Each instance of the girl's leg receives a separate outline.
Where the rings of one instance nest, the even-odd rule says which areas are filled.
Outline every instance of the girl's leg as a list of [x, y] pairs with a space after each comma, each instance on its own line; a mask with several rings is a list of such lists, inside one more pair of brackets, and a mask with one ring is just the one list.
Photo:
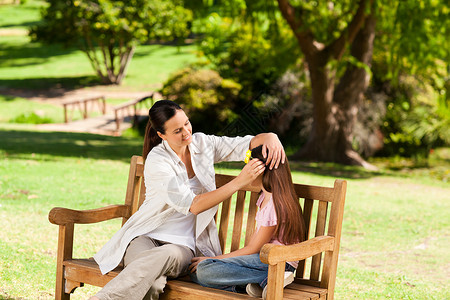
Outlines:
[[191, 276], [193, 280], [203, 286], [236, 292], [245, 291], [245, 286], [249, 283], [257, 283], [263, 286], [267, 283], [268, 269], [268, 265], [262, 263], [259, 257], [259, 254], [254, 254], [252, 255], [248, 255], [222, 259], [206, 259], [198, 264], [196, 274]]
[[125, 268], [99, 292], [95, 295], [100, 299], [143, 299], [144, 296], [149, 299], [157, 299], [165, 286], [165, 276], [176, 277], [185, 272], [193, 256], [192, 252], [188, 247], [172, 244], [165, 244], [161, 245], [156, 241], [146, 236], [140, 236], [132, 241], [129, 246], [124, 257]]

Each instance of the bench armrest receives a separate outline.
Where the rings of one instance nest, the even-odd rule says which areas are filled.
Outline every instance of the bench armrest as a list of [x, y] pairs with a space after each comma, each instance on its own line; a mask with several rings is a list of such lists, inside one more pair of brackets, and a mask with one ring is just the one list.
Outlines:
[[130, 215], [129, 210], [130, 212], [129, 206], [125, 205], [112, 205], [104, 207], [95, 209], [87, 210], [74, 210], [65, 208], [57, 207], [53, 208], [49, 213], [48, 217], [50, 222], [57, 225], [65, 225], [71, 223], [85, 224], [94, 223], [100, 222], [116, 218], [124, 217], [128, 217]]
[[291, 245], [287, 245], [265, 244], [262, 248], [260, 252], [260, 257], [262, 262], [270, 265], [274, 265], [282, 262], [303, 260], [325, 251], [332, 251], [334, 247], [335, 238], [331, 236], [320, 236], [308, 240], [301, 243]]

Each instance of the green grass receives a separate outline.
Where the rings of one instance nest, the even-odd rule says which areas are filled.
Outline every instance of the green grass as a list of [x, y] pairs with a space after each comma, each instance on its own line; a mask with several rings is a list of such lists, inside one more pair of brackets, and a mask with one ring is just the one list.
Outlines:
[[[40, 16], [39, 9], [47, 3], [45, 1], [33, 0], [27, 0], [25, 4], [21, 5], [10, 5], [12, 4], [4, 5], [0, 5], [0, 28], [6, 29], [9, 28], [17, 28], [26, 29], [30, 26], [37, 24], [40, 20]], [[3, 2], [0, 0], [0, 4]]]
[[[0, 62], [0, 88], [48, 89], [55, 88], [78, 88], [101, 84], [86, 56], [82, 51], [73, 48], [66, 49], [59, 45], [47, 45], [39, 43], [31, 43], [29, 36], [0, 36], [0, 54], [3, 58]], [[153, 90], [174, 71], [196, 60], [196, 49], [194, 45], [182, 46], [180, 53], [176, 46], [162, 45], [139, 45], [136, 50], [128, 69], [127, 75], [121, 85], [124, 88], [135, 90]]]
[[[80, 209], [87, 209], [123, 202], [129, 161], [132, 154], [140, 154], [142, 140], [137, 138], [109, 137], [88, 134], [36, 132], [24, 126], [0, 125], [0, 217], [3, 221], [0, 236], [0, 299], [53, 299], [57, 237], [57, 226], [50, 224], [47, 219], [48, 212], [54, 205]], [[293, 165], [295, 182], [331, 186], [336, 177], [348, 179], [348, 186], [336, 288], [335, 299], [445, 299], [450, 297], [448, 289], [449, 279], [448, 267], [450, 262], [447, 251], [450, 247], [448, 212], [450, 208], [450, 184], [430, 177], [422, 181], [413, 174], [398, 173], [383, 169], [377, 173], [372, 173], [356, 168], [351, 173], [347, 167], [335, 165], [330, 169], [330, 175], [323, 174], [322, 168], [327, 165], [307, 166], [298, 163]], [[77, 226], [75, 256], [92, 256], [120, 226], [119, 220], [104, 224]], [[74, 299], [84, 299], [98, 289], [93, 287], [85, 287], [75, 290]], [[220, 172], [235, 174], [239, 172], [238, 165], [222, 165], [217, 167]]]
[[18, 97], [14, 97], [4, 96], [0, 95], [0, 123], [7, 123], [12, 122], [22, 115], [29, 115], [33, 113], [49, 118], [54, 122], [50, 123], [60, 123], [64, 122], [64, 116], [63, 107], [50, 104], [41, 103], [27, 100], [23, 98]]

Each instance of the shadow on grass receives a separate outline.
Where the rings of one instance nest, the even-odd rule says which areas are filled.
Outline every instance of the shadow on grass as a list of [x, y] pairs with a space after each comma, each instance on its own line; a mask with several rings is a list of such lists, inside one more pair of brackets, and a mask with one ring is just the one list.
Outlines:
[[[92, 76], [64, 77], [42, 77], [36, 78], [14, 79], [2, 79], [0, 82], [0, 88], [9, 88], [21, 89], [26, 87], [26, 90], [28, 90], [35, 96], [47, 95], [49, 89], [60, 89], [62, 94], [57, 94], [53, 97], [63, 96], [63, 91], [65, 92], [68, 90], [97, 85], [101, 85], [101, 80], [97, 77], [92, 75]], [[4, 93], [0, 89], [0, 93]], [[65, 88], [63, 90], [60, 88]]]
[[151, 43], [144, 45], [140, 45], [140, 46], [136, 51], [133, 56], [134, 57], [146, 57], [152, 55], [156, 53], [156, 54], [160, 51], [167, 51], [167, 47], [170, 45], [175, 53], [170, 53], [170, 52], [163, 55], [157, 55], [160, 57], [167, 57], [175, 55], [180, 55], [185, 54], [186, 49], [184, 48], [187, 48], [192, 45], [188, 44], [183, 44], [179, 46], [176, 45], [172, 43], [158, 42], [153, 42], [155, 43]]
[[73, 52], [78, 52], [79, 50], [73, 47], [64, 47], [59, 44], [52, 44], [50, 45], [37, 42], [30, 42], [29, 37], [14, 37], [9, 40], [5, 40], [0, 45], [0, 50], [4, 59], [0, 61], [0, 67], [18, 67], [34, 65], [38, 65], [46, 62], [52, 58], [59, 56], [71, 54]]
[[128, 162], [133, 155], [141, 155], [142, 151], [142, 141], [138, 139], [119, 137], [115, 137], [83, 133], [57, 132], [42, 132], [19, 130], [12, 130], [0, 129], [0, 150], [4, 151], [8, 157], [13, 157], [31, 159], [35, 156], [38, 160], [53, 160], [44, 156], [78, 157], [87, 158], [113, 160], [118, 160]]
[[12, 28], [23, 27], [29, 29], [31, 27], [41, 23], [40, 21], [26, 21], [28, 22], [17, 23], [13, 23], [1, 25], [1, 28]]

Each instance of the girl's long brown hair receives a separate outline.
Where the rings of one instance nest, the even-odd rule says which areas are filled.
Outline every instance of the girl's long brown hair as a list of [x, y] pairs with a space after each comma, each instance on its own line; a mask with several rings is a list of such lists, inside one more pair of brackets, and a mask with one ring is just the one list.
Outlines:
[[[274, 235], [276, 236], [279, 241], [285, 244], [292, 244], [301, 242], [306, 239], [306, 230], [301, 207], [297, 195], [295, 191], [287, 158], [286, 157], [285, 164], [280, 164], [277, 169], [273, 168], [271, 171], [267, 166], [264, 172], [262, 180], [264, 189], [272, 194], [273, 201], [277, 217], [277, 224]], [[262, 146], [257, 147], [252, 149], [252, 158], [257, 158], [264, 162], [266, 161], [262, 154]]]

